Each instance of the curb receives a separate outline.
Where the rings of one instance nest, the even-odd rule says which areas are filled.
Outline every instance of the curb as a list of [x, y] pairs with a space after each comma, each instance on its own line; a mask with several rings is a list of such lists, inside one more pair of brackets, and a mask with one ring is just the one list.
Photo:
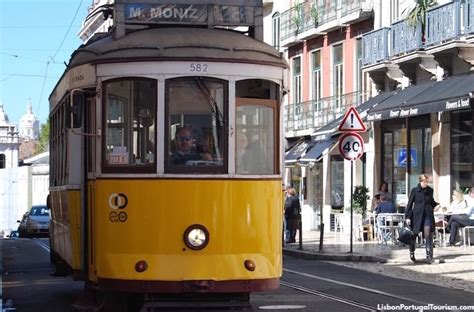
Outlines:
[[283, 248], [283, 254], [297, 258], [300, 258], [308, 260], [315, 260], [338, 261], [365, 262], [387, 263], [387, 259], [379, 257], [363, 255], [354, 253], [340, 254], [313, 252]]

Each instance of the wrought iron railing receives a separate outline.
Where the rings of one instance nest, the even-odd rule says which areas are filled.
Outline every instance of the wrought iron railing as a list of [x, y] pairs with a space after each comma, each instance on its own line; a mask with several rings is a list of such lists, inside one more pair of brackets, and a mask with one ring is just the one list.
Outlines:
[[291, 37], [299, 34], [309, 29], [315, 28], [322, 25], [343, 17], [352, 13], [360, 11], [367, 0], [346, 0], [328, 1], [315, 0], [302, 2], [298, 5], [289, 9], [281, 14], [280, 25], [280, 39], [285, 40]]
[[425, 18], [426, 23], [424, 33], [421, 24], [414, 26], [410, 25], [404, 20], [393, 23], [389, 28], [381, 28], [363, 35], [363, 65], [372, 65], [390, 58], [396, 56], [436, 45], [465, 36], [474, 34], [474, 0], [454, 0], [456, 1], [441, 5], [427, 11]]
[[297, 131], [311, 129], [315, 130], [324, 126], [344, 114], [349, 106], [357, 106], [364, 102], [360, 92], [351, 92], [338, 97], [334, 96], [309, 101], [286, 105], [284, 112], [284, 119], [286, 131]]
[[402, 54], [407, 53], [420, 49], [422, 46], [422, 27], [421, 22], [416, 23], [416, 25], [412, 25], [406, 20], [402, 20], [392, 24], [390, 32], [391, 46], [391, 56], [394, 56]]
[[461, 17], [460, 2], [454, 2], [452, 3], [448, 3], [432, 10], [427, 11], [426, 16], [425, 45], [433, 45], [458, 37], [461, 32]]
[[372, 31], [368, 33], [364, 34], [362, 41], [363, 47], [363, 65], [372, 64], [385, 60], [389, 58], [389, 40], [390, 28], [385, 27], [377, 30]]

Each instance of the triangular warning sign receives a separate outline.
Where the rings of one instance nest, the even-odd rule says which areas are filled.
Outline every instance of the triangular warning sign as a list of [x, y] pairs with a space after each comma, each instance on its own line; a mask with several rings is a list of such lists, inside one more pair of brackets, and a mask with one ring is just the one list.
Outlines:
[[360, 132], [364, 132], [366, 131], [366, 127], [357, 111], [352, 105], [347, 111], [344, 116], [342, 121], [339, 126], [338, 130], [341, 131]]

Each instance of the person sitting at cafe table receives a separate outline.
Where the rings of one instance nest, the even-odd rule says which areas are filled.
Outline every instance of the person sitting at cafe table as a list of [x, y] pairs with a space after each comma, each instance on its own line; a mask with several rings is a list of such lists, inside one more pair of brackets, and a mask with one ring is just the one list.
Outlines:
[[464, 214], [467, 207], [467, 201], [468, 200], [464, 199], [463, 193], [457, 190], [453, 190], [452, 201], [449, 207], [450, 208], [437, 206], [434, 210], [438, 215], [445, 215], [437, 218], [435, 215], [435, 223], [437, 227], [442, 227], [444, 228], [447, 224], [452, 214]]
[[394, 204], [390, 201], [389, 202], [386, 194], [381, 194], [380, 197], [380, 202], [377, 206], [375, 210], [376, 215], [377, 214], [384, 213], [396, 213], [396, 208]]
[[460, 211], [457, 213], [452, 215], [450, 219], [446, 228], [446, 231], [450, 233], [449, 242], [449, 246], [455, 246], [457, 239], [458, 229], [467, 226], [474, 226], [474, 185], [470, 189], [469, 196], [466, 200], [467, 205], [465, 209]]

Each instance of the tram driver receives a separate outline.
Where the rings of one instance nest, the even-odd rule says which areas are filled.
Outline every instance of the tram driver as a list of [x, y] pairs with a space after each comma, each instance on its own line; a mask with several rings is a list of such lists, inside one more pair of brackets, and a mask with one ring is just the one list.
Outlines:
[[187, 162], [194, 161], [203, 160], [208, 161], [212, 160], [212, 155], [207, 152], [200, 153], [197, 149], [195, 145], [195, 139], [190, 128], [186, 126], [177, 129], [174, 141], [174, 149], [172, 154], [170, 158], [170, 162], [175, 165], [185, 165], [189, 163]]

